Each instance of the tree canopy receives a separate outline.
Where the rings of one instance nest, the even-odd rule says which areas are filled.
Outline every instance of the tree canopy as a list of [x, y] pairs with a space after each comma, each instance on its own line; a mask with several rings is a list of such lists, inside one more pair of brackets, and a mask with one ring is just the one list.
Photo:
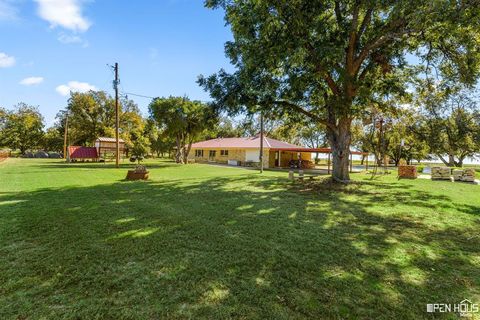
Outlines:
[[34, 148], [40, 145], [43, 135], [44, 120], [37, 107], [31, 106], [24, 103], [18, 103], [12, 111], [1, 111], [3, 120], [1, 120], [1, 125], [2, 129], [0, 133], [1, 144], [15, 150], [15, 149], [19, 149], [22, 154], [26, 151]]
[[[226, 43], [225, 52], [237, 69], [231, 75], [223, 70], [208, 77], [200, 77], [199, 82], [215, 99], [217, 108], [233, 113], [244, 111], [255, 112], [261, 109], [273, 115], [304, 116], [326, 127], [328, 141], [333, 151], [333, 177], [337, 180], [348, 180], [348, 158], [351, 139], [351, 127], [353, 119], [364, 116], [372, 102], [380, 105], [385, 96], [406, 94], [409, 80], [421, 71], [435, 67], [442, 76], [461, 82], [472, 84], [476, 81], [479, 71], [480, 51], [480, 6], [473, 1], [423, 0], [385, 1], [254, 0], [206, 0], [206, 7], [225, 9], [225, 18], [233, 33], [234, 40]], [[408, 55], [415, 55], [420, 61], [422, 68], [412, 63], [415, 59], [408, 59]]]
[[457, 85], [452, 87], [449, 83], [440, 82], [435, 84], [427, 81], [423, 81], [423, 86], [418, 90], [415, 101], [419, 108], [420, 114], [416, 122], [408, 127], [415, 133], [417, 139], [425, 142], [429, 147], [430, 152], [442, 161], [445, 165], [452, 166], [462, 166], [465, 158], [473, 156], [480, 151], [480, 116], [479, 107], [480, 99], [478, 93], [474, 90], [469, 90]]
[[[90, 91], [86, 93], [71, 93], [66, 110], [61, 111], [57, 116], [57, 127], [64, 128], [66, 116], [68, 115], [69, 119], [69, 141], [71, 144], [84, 145], [91, 145], [95, 139], [102, 136], [111, 137], [115, 136], [115, 99], [103, 91]], [[137, 105], [133, 101], [123, 98], [120, 101], [120, 136], [126, 143], [127, 148], [131, 148], [136, 140], [144, 134], [145, 126], [145, 121], [141, 114]]]
[[175, 137], [176, 148], [175, 159], [178, 163], [186, 163], [191, 146], [195, 139], [208, 129], [213, 128], [218, 121], [218, 115], [207, 105], [199, 101], [192, 101], [185, 97], [175, 97], [171, 96], [167, 98], [157, 98], [152, 101], [149, 106], [150, 117], [166, 134]]

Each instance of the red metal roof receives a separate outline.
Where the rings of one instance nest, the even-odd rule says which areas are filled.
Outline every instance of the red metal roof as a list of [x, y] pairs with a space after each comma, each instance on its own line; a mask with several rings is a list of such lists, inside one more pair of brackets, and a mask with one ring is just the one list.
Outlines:
[[[105, 137], [100, 137], [96, 139], [96, 141], [105, 142], [116, 142], [116, 139], [115, 138]], [[125, 141], [123, 139], [119, 138], [119, 141], [120, 143], [124, 143]]]
[[[253, 148], [257, 149], [260, 148], [260, 139], [258, 135], [254, 137], [234, 138], [220, 138], [203, 141], [192, 144], [192, 148], [199, 149], [210, 149], [233, 148], [244, 149]], [[264, 148], [268, 148], [272, 151], [278, 151], [309, 152], [330, 153], [332, 152], [330, 148], [308, 148], [299, 146], [285, 142], [266, 137], [264, 137]], [[369, 154], [356, 151], [349, 151], [353, 154], [356, 155]]]
[[[253, 148], [257, 149], [260, 148], [260, 139], [259, 135], [254, 137], [230, 138], [220, 138], [209, 140], [199, 142], [192, 144], [192, 148], [200, 149], [203, 148], [237, 148], [244, 149]], [[264, 148], [287, 149], [299, 149], [304, 148], [296, 145], [281, 141], [266, 137], [264, 137]]]
[[97, 151], [98, 150], [94, 147], [73, 146], [69, 146], [68, 150], [70, 158], [73, 159], [91, 159], [98, 158]]
[[[310, 152], [317, 153], [315, 152], [322, 153], [332, 153], [332, 152], [331, 148], [302, 148], [304, 147], [300, 148], [286, 149], [272, 148], [271, 151], [280, 151], [278, 150], [284, 151], [303, 152]], [[368, 155], [368, 153], [356, 151], [352, 151], [351, 149], [350, 153], [354, 155]]]

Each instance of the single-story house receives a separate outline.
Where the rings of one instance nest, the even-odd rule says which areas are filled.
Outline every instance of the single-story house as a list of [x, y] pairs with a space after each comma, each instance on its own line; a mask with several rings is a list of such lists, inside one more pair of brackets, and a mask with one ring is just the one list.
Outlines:
[[[193, 143], [187, 159], [192, 162], [212, 162], [244, 166], [259, 164], [260, 148], [260, 136], [253, 137], [231, 138], [220, 138]], [[299, 157], [305, 163], [313, 161], [311, 155], [313, 150], [267, 137], [264, 137], [263, 148], [263, 160], [265, 168], [282, 167], [289, 167], [291, 160], [298, 161]]]

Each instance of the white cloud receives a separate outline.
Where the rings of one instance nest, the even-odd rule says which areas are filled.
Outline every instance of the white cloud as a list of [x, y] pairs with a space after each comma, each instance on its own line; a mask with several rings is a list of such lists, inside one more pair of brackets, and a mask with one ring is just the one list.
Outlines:
[[97, 90], [97, 88], [89, 83], [84, 82], [72, 81], [71, 81], [67, 83], [69, 84], [63, 84], [56, 87], [56, 91], [60, 94], [64, 96], [68, 96], [71, 92], [80, 92], [82, 93], [87, 92], [91, 90]]
[[0, 21], [10, 21], [18, 19], [17, 14], [17, 9], [16, 7], [12, 5], [12, 0], [0, 0]]
[[6, 53], [0, 52], [0, 68], [2, 68], [11, 67], [15, 65], [16, 61], [15, 57], [7, 55]]
[[44, 78], [42, 77], [28, 77], [20, 81], [20, 84], [28, 86], [35, 85], [37, 85], [43, 82], [44, 80]]
[[88, 41], [85, 40], [80, 37], [81, 36], [75, 35], [71, 35], [61, 32], [58, 37], [57, 39], [62, 43], [65, 44], [81, 44], [83, 48], [84, 47], [88, 47], [89, 45]]
[[80, 43], [82, 42], [82, 38], [76, 35], [68, 35], [64, 33], [60, 33], [57, 39], [61, 42], [65, 44]]
[[43, 82], [44, 80], [44, 78], [42, 77], [27, 77], [19, 82], [20, 84], [28, 86], [37, 85]]
[[38, 4], [38, 15], [43, 19], [49, 22], [52, 28], [59, 26], [76, 32], [83, 32], [88, 30], [91, 25], [90, 21], [82, 15], [82, 10], [81, 6], [82, 0], [35, 0]]

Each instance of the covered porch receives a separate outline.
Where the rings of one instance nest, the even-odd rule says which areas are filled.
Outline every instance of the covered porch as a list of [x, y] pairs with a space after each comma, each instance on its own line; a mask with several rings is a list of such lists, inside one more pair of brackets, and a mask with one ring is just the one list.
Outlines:
[[[273, 148], [269, 150], [269, 168], [290, 168], [291, 161], [297, 161], [300, 159], [303, 161], [307, 161], [313, 164], [313, 166], [306, 166], [305, 169], [320, 170], [326, 170], [328, 175], [331, 173], [332, 159], [331, 152], [333, 151], [329, 148], [293, 148], [289, 149], [287, 148], [277, 149]], [[355, 167], [353, 163], [353, 155], [365, 156], [366, 163], [365, 164], [365, 169], [368, 170], [368, 153], [356, 151], [350, 151], [349, 165], [350, 173], [354, 171]], [[312, 157], [312, 153], [319, 154], [327, 154], [326, 164], [321, 165], [317, 165]]]

